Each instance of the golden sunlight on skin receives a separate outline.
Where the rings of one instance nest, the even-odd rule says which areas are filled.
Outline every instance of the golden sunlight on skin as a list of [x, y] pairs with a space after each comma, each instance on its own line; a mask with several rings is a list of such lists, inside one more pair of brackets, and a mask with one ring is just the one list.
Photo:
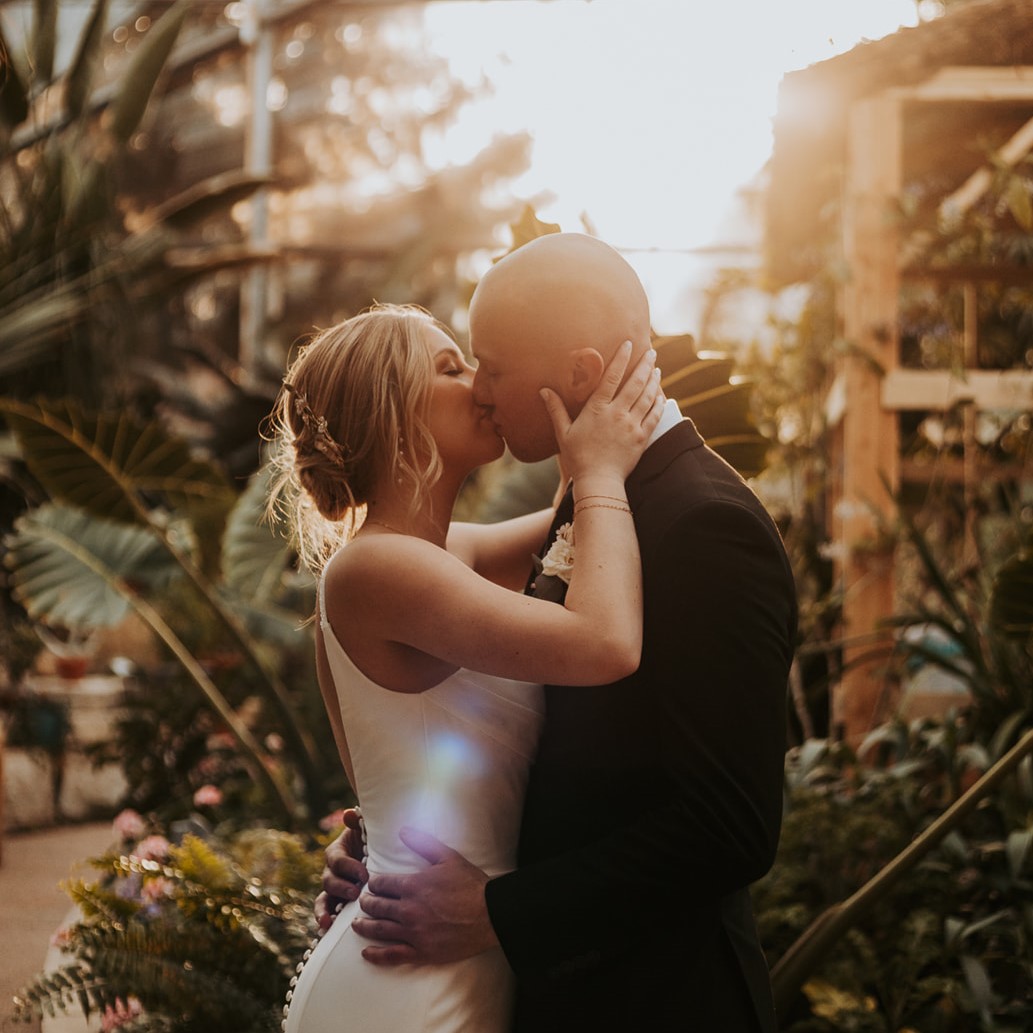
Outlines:
[[778, 84], [783, 73], [835, 56], [866, 38], [878, 38], [917, 21], [915, 0], [747, 0], [729, 5], [715, 0], [553, 0], [547, 3], [511, 2], [445, 2], [428, 4], [425, 18], [434, 48], [447, 56], [456, 74], [475, 85], [484, 75], [496, 85], [493, 95], [468, 107], [455, 128], [426, 138], [429, 162], [442, 166], [468, 159], [500, 132], [530, 131], [534, 138], [531, 169], [512, 186], [518, 196], [536, 201], [542, 217], [578, 231], [582, 212], [600, 237], [623, 249], [645, 282], [662, 330], [664, 304], [706, 261], [685, 252], [720, 242], [735, 192], [757, 176], [769, 155]]

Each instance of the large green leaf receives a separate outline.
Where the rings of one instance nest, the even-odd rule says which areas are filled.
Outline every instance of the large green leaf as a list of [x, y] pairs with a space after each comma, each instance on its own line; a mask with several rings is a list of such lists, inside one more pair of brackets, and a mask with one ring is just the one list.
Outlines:
[[109, 109], [106, 124], [108, 129], [116, 139], [126, 143], [138, 127], [160, 74], [172, 50], [190, 8], [189, 0], [177, 0], [151, 28], [134, 54], [129, 67], [120, 84], [120, 88]]
[[42, 82], [48, 82], [52, 79], [57, 38], [57, 0], [34, 0], [33, 5], [34, 13], [32, 39], [34, 69], [37, 79]]
[[19, 439], [29, 469], [53, 498], [75, 504], [98, 516], [122, 521], [147, 523], [149, 503], [159, 497], [175, 508], [230, 506], [235, 495], [221, 471], [212, 463], [196, 458], [185, 441], [171, 434], [157, 421], [142, 423], [125, 412], [113, 415], [89, 413], [71, 400], [23, 402], [0, 397], [0, 410]]
[[242, 170], [230, 170], [207, 179], [183, 191], [159, 205], [150, 214], [154, 220], [178, 228], [189, 228], [212, 215], [226, 211], [236, 203], [249, 197], [257, 190], [272, 183], [272, 177], [258, 175]]
[[290, 558], [290, 551], [284, 539], [276, 533], [265, 518], [265, 510], [274, 471], [271, 466], [265, 465], [253, 476], [228, 517], [223, 538], [222, 559], [224, 581], [233, 592], [257, 604], [267, 603], [274, 599], [282, 585], [284, 573]]
[[100, 55], [101, 44], [106, 24], [109, 0], [95, 0], [93, 7], [80, 36], [76, 52], [66, 78], [65, 89], [65, 105], [68, 115], [74, 119], [83, 111], [90, 92], [94, 71]]
[[153, 533], [142, 528], [98, 519], [76, 508], [45, 504], [17, 520], [14, 533], [5, 539], [6, 558], [13, 594], [33, 619], [72, 629], [86, 631], [119, 623], [127, 615], [126, 585], [155, 582], [171, 573], [169, 556]]

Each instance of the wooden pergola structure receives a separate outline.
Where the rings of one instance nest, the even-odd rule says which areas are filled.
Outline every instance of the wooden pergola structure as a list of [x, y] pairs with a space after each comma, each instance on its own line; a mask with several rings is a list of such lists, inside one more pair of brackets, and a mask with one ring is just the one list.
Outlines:
[[[985, 195], [993, 180], [993, 167], [1013, 167], [1033, 153], [1033, 4], [1027, 0], [973, 0], [939, 18], [785, 77], [776, 121], [768, 223], [769, 269], [784, 284], [809, 278], [825, 257], [816, 242], [837, 238], [844, 274], [837, 304], [838, 332], [846, 346], [834, 361], [825, 405], [832, 434], [828, 510], [842, 600], [843, 677], [832, 698], [833, 726], [854, 743], [893, 709], [881, 663], [865, 662], [892, 634], [879, 626], [896, 609], [893, 543], [879, 530], [895, 519], [895, 499], [902, 484], [920, 482], [923, 475], [901, 457], [900, 416], [909, 411], [945, 412], [963, 403], [964, 448], [953, 475], [970, 501], [983, 473], [974, 436], [979, 411], [1033, 409], [1033, 371], [1025, 369], [981, 369], [977, 360], [979, 291], [989, 282], [1033, 286], [1033, 267], [941, 265], [928, 261], [930, 238], [902, 233], [900, 214], [908, 186], [922, 179], [946, 185], [936, 204], [941, 222], [959, 218]], [[951, 369], [906, 368], [901, 359], [901, 292], [917, 282], [940, 291], [960, 290], [963, 300], [962, 348]], [[969, 515], [961, 548], [974, 560], [974, 529]], [[990, 160], [975, 144], [992, 139]]]

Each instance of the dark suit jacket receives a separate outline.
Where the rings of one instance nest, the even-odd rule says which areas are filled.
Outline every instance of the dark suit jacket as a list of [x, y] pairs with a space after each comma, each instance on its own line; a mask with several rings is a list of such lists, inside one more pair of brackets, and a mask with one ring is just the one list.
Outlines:
[[600, 687], [547, 687], [545, 728], [527, 790], [517, 871], [489, 881], [486, 893], [491, 920], [518, 979], [517, 1029], [520, 1033], [691, 1030], [707, 1033], [770, 1032], [776, 1028], [767, 968], [756, 935], [747, 886], [771, 868], [781, 822], [786, 687], [796, 629], [796, 601], [792, 574], [777, 528], [740, 476], [706, 445], [687, 419], [651, 445], [626, 483], [641, 549], [644, 581], [644, 650], [639, 672], [617, 683]]

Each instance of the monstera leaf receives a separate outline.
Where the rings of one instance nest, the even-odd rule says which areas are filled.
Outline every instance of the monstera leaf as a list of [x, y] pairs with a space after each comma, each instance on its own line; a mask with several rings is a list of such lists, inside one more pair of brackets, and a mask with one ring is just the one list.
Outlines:
[[306, 571], [296, 572], [291, 569], [292, 549], [266, 518], [267, 501], [275, 472], [271, 465], [265, 464], [251, 479], [228, 517], [222, 545], [222, 581], [225, 597], [254, 636], [289, 648], [298, 646], [300, 614], [312, 612], [314, 604], [314, 580]]
[[53, 504], [39, 507], [16, 522], [14, 533], [5, 540], [12, 592], [31, 618], [82, 632], [118, 624], [131, 608], [127, 597], [136, 584], [157, 582], [172, 574], [170, 559], [158, 540], [147, 529], [95, 518], [81, 510]]
[[18, 439], [30, 470], [52, 497], [79, 506], [97, 516], [124, 522], [149, 523], [149, 506], [158, 499], [193, 512], [202, 509], [226, 512], [235, 498], [232, 489], [217, 466], [194, 457], [185, 441], [171, 434], [158, 422], [142, 423], [124, 412], [113, 415], [90, 413], [71, 400], [24, 402], [0, 397], [0, 409]]
[[264, 516], [274, 471], [269, 465], [262, 467], [252, 478], [228, 517], [223, 539], [222, 558], [223, 577], [225, 584], [237, 593], [258, 602], [271, 600], [281, 587], [290, 552], [285, 540], [276, 534]]

